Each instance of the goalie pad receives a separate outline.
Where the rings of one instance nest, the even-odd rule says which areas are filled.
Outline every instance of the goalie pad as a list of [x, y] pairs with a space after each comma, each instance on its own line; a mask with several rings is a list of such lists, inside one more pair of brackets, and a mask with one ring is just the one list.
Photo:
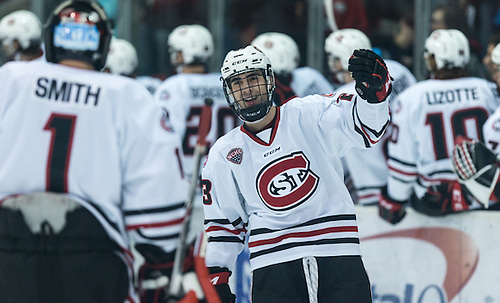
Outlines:
[[478, 202], [488, 208], [491, 195], [497, 183], [500, 173], [498, 164], [498, 156], [486, 147], [482, 142], [462, 140], [456, 144], [453, 152], [452, 161], [454, 170], [459, 182], [463, 185]]
[[55, 234], [59, 234], [62, 231], [66, 224], [67, 213], [68, 214], [81, 207], [80, 205], [63, 194], [47, 192], [38, 192], [30, 194], [8, 197], [1, 202], [1, 206], [10, 209], [21, 212], [26, 223], [30, 229], [34, 234], [40, 234], [44, 222], [48, 222]]

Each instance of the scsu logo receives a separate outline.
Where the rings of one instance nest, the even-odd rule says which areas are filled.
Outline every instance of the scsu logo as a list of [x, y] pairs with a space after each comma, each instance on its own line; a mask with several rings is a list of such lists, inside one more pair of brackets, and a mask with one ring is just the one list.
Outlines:
[[310, 168], [310, 162], [303, 152], [294, 152], [271, 162], [261, 169], [256, 180], [256, 188], [260, 198], [267, 207], [273, 210], [281, 211], [293, 208], [307, 201], [313, 194], [316, 190], [320, 179]]

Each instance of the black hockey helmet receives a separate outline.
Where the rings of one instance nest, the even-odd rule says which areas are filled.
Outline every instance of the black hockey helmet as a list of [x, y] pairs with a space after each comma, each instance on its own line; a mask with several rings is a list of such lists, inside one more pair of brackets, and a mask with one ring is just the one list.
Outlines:
[[72, 59], [87, 62], [93, 65], [96, 70], [101, 70], [105, 64], [110, 42], [112, 35], [112, 29], [111, 24], [102, 6], [95, 1], [75, 0], [70, 0], [62, 3], [52, 12], [44, 26], [44, 38], [46, 59], [49, 62], [57, 63], [65, 59]]

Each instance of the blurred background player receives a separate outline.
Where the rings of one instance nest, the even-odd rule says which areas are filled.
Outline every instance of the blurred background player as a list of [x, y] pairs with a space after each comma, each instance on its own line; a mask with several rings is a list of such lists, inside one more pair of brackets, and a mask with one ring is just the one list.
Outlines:
[[[25, 302], [139, 302], [152, 302], [161, 298], [169, 276], [183, 218], [185, 214], [184, 201], [188, 186], [180, 171], [176, 151], [181, 147], [178, 138], [167, 126], [168, 118], [146, 89], [131, 79], [100, 72], [104, 67], [112, 33], [110, 22], [101, 6], [96, 1], [74, 1], [62, 2], [51, 14], [44, 28], [44, 39], [47, 61], [10, 62], [0, 67], [0, 78], [4, 86], [0, 99], [0, 156], [3, 160], [0, 171], [0, 303]], [[133, 279], [131, 242], [146, 260], [137, 279]], [[140, 294], [136, 294], [134, 280], [138, 283]]]
[[[497, 73], [498, 69], [498, 66], [493, 62], [492, 57], [493, 50], [495, 49], [500, 42], [500, 33], [499, 33], [492, 35], [489, 39], [488, 43], [486, 46], [485, 54], [483, 57], [482, 62], [486, 71], [487, 71], [487, 77], [488, 79], [497, 83], [497, 86], [500, 85], [500, 82], [495, 81], [495, 79], [493, 79], [493, 75]], [[500, 56], [500, 53], [497, 54]]]
[[104, 69], [104, 71], [114, 74], [126, 76], [131, 78], [135, 78], [136, 74], [135, 75], [138, 64], [138, 59], [136, 49], [128, 40], [112, 37], [110, 44], [109, 50]]
[[430, 216], [439, 216], [482, 207], [479, 203], [467, 198], [463, 193], [452, 168], [451, 157], [456, 140], [460, 136], [481, 141], [483, 137], [482, 126], [491, 114], [500, 104], [494, 85], [485, 79], [468, 76], [467, 66], [469, 62], [469, 43], [464, 34], [457, 30], [435, 30], [426, 40], [424, 56], [427, 68], [431, 75], [431, 79], [419, 82], [401, 93], [393, 103], [392, 114], [394, 127], [388, 146], [388, 158], [389, 174], [387, 188], [379, 205], [380, 217], [394, 224], [402, 220], [405, 214], [404, 204], [409, 203], [417, 211]]
[[206, 263], [210, 270], [211, 278], [223, 302], [235, 302], [228, 283], [237, 256], [248, 242], [252, 275], [252, 302], [333, 302], [372, 303], [369, 281], [360, 254], [354, 205], [344, 184], [340, 158], [354, 148], [368, 148], [379, 140], [389, 122], [388, 103], [386, 99], [391, 90], [390, 77], [382, 59], [370, 50], [355, 52], [349, 67], [358, 83], [359, 95], [351, 95], [349, 101], [340, 96], [309, 95], [278, 106], [273, 105], [274, 77], [270, 60], [256, 46], [251, 45], [228, 53], [221, 68], [224, 91], [229, 105], [244, 123], [219, 139], [212, 147], [203, 171], [202, 187], [206, 230], [208, 237]]
[[[168, 43], [172, 66], [176, 67], [178, 74], [168, 77], [158, 88], [155, 94], [155, 98], [164, 107], [170, 118], [173, 128], [179, 135], [182, 141], [182, 152], [184, 156], [182, 164], [185, 177], [190, 180], [192, 172], [192, 158], [197, 138], [198, 126], [202, 107], [206, 98], [213, 99], [211, 129], [207, 136], [207, 141], [211, 144], [219, 137], [239, 124], [236, 117], [226, 103], [221, 85], [219, 73], [208, 73], [206, 65], [213, 54], [213, 41], [211, 33], [201, 25], [194, 24], [192, 25], [182, 25], [174, 29], [168, 38]], [[203, 228], [201, 196], [195, 199], [192, 223], [193, 231], [201, 231]]]
[[251, 44], [255, 46], [265, 53], [271, 62], [276, 78], [276, 87], [274, 97], [275, 104], [279, 106], [285, 103], [295, 96], [301, 97], [314, 94], [331, 94], [334, 90], [332, 85], [328, 81], [321, 73], [314, 69], [309, 67], [298, 67], [300, 60], [299, 48], [294, 40], [286, 34], [274, 32], [262, 33], [254, 39]]
[[[479, 201], [489, 209], [498, 210], [500, 203], [496, 203], [500, 200], [500, 186], [498, 186], [498, 180], [496, 174], [500, 164], [500, 160], [498, 156], [500, 153], [500, 108], [499, 106], [483, 125], [483, 142], [470, 140], [470, 141], [464, 140], [456, 145], [453, 155], [454, 170], [460, 183]], [[500, 42], [490, 51], [491, 63], [489, 70], [492, 79], [500, 86]]]
[[136, 77], [136, 73], [139, 62], [135, 47], [127, 40], [114, 37], [112, 37], [104, 71], [133, 78], [146, 87], [151, 94], [153, 94], [162, 81], [157, 78], [149, 76], [144, 76]]
[[28, 61], [36, 59], [43, 59], [42, 40], [42, 26], [38, 17], [33, 13], [27, 10], [18, 10], [7, 15], [0, 20], [0, 39], [2, 42], [3, 50], [7, 57], [7, 61]]
[[[381, 142], [370, 149], [363, 150], [359, 149], [353, 149], [343, 157], [345, 168], [354, 186], [355, 196], [358, 200], [357, 202], [363, 205], [375, 204], [379, 202], [381, 188], [386, 185], [388, 172], [386, 161], [386, 154], [385, 147], [390, 135], [389, 129]], [[344, 83], [335, 91], [347, 94], [356, 94], [355, 87], [355, 83], [351, 73], [348, 69], [348, 61], [355, 49], [372, 49], [371, 44], [368, 37], [364, 33], [357, 29], [348, 28], [335, 31], [328, 36], [325, 41], [325, 50], [330, 71], [339, 83]], [[384, 60], [393, 79], [392, 85], [393, 89], [391, 94], [388, 99], [390, 105], [394, 98], [408, 87], [416, 83], [416, 79], [408, 68], [396, 61], [392, 60]]]

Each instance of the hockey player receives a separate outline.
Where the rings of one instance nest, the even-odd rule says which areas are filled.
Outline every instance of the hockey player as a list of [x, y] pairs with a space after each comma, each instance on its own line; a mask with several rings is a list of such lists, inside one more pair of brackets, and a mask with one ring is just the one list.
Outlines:
[[0, 39], [2, 42], [3, 49], [7, 56], [9, 61], [28, 61], [36, 59], [40, 59], [43, 57], [42, 42], [42, 26], [38, 17], [32, 12], [25, 10], [18, 10], [7, 15], [0, 20]]
[[47, 62], [9, 62], [0, 68], [0, 77], [3, 87], [0, 99], [0, 215], [0, 303], [39, 302], [138, 302], [133, 276], [131, 242], [147, 261], [141, 268], [138, 280], [141, 302], [156, 302], [161, 297], [167, 282], [182, 220], [185, 214], [184, 200], [188, 186], [182, 177], [177, 158], [180, 141], [168, 126], [168, 118], [146, 89], [131, 79], [99, 72], [104, 66], [111, 37], [111, 24], [98, 2], [75, 0], [61, 3], [51, 14], [44, 29]]
[[207, 246], [206, 261], [212, 280], [223, 302], [235, 302], [227, 282], [237, 255], [243, 248], [247, 235], [253, 276], [252, 302], [324, 302], [371, 303], [370, 286], [361, 258], [354, 205], [344, 184], [340, 158], [354, 148], [368, 148], [380, 139], [389, 122], [387, 97], [391, 91], [390, 77], [383, 60], [370, 50], [355, 51], [350, 67], [359, 89], [359, 95], [343, 94], [326, 96], [314, 95], [296, 99], [279, 107], [273, 106], [274, 74], [269, 59], [258, 49], [251, 45], [228, 53], [221, 68], [224, 91], [229, 105], [244, 123], [219, 139], [212, 147], [202, 173], [202, 183], [205, 218], [205, 229], [209, 238]]
[[159, 78], [148, 76], [142, 76], [136, 77], [136, 71], [139, 63], [137, 53], [135, 48], [128, 40], [112, 37], [110, 47], [105, 66], [104, 71], [129, 77], [136, 79], [141, 84], [146, 87], [151, 94], [153, 94], [162, 82]]
[[[238, 124], [237, 118], [227, 105], [220, 83], [220, 73], [208, 73], [206, 65], [213, 54], [213, 41], [211, 33], [204, 26], [196, 25], [182, 25], [174, 29], [168, 38], [168, 44], [172, 65], [176, 66], [179, 73], [168, 78], [160, 85], [155, 94], [155, 99], [159, 101], [168, 113], [174, 129], [180, 136], [182, 140], [182, 149], [184, 156], [183, 167], [185, 176], [189, 179], [192, 172], [192, 158], [197, 137], [198, 125], [202, 107], [206, 98], [213, 99], [211, 128], [206, 140], [212, 144], [217, 138], [226, 133]], [[197, 199], [196, 206], [201, 208], [201, 200]]]
[[[364, 205], [373, 205], [379, 202], [381, 189], [387, 184], [388, 169], [386, 162], [386, 154], [384, 150], [390, 135], [390, 128], [380, 143], [370, 149], [354, 149], [343, 158], [346, 171], [353, 183], [357, 203]], [[344, 84], [337, 88], [338, 92], [355, 94], [355, 83], [351, 74], [348, 70], [348, 62], [351, 55], [355, 49], [371, 49], [371, 44], [368, 37], [361, 31], [357, 29], [346, 28], [338, 30], [330, 34], [325, 41], [325, 52], [327, 56], [329, 68], [330, 72], [337, 78], [339, 82]], [[416, 79], [410, 71], [405, 66], [394, 60], [384, 60], [393, 79], [392, 85], [393, 89], [391, 94], [388, 99], [389, 103], [400, 93], [408, 87], [416, 83]]]
[[257, 47], [268, 57], [271, 62], [275, 76], [276, 85], [274, 97], [274, 103], [279, 106], [285, 103], [295, 96], [302, 97], [314, 94], [329, 94], [334, 90], [333, 87], [323, 75], [313, 68], [307, 67], [298, 67], [300, 60], [299, 48], [294, 40], [286, 34], [274, 32], [262, 33], [254, 39], [251, 44]]
[[439, 216], [482, 207], [477, 202], [464, 195], [453, 171], [451, 157], [456, 139], [462, 136], [477, 140], [483, 140], [482, 126], [489, 116], [500, 104], [494, 85], [486, 80], [467, 76], [467, 65], [469, 61], [469, 43], [464, 34], [456, 29], [436, 30], [426, 39], [424, 56], [427, 68], [431, 74], [431, 79], [420, 82], [406, 90], [397, 97], [392, 108], [394, 129], [388, 146], [388, 158], [389, 174], [387, 191], [383, 191], [383, 197], [379, 205], [380, 217], [394, 224], [402, 220], [405, 214], [404, 204], [409, 202], [416, 211], [432, 216]]
[[[500, 159], [498, 156], [500, 153], [500, 106], [495, 111], [482, 126], [484, 142], [472, 140], [464, 140], [456, 145], [453, 154], [454, 173], [455, 171], [458, 181], [481, 203], [488, 208], [498, 210], [500, 205], [498, 202], [500, 199], [500, 186], [498, 186], [498, 179], [500, 163]], [[498, 44], [490, 51], [491, 61], [491, 67], [488, 69], [491, 76], [499, 86], [500, 82], [500, 44]]]
[[138, 58], [136, 50], [134, 46], [127, 40], [114, 37], [112, 37], [109, 48], [109, 50], [105, 65], [104, 70], [113, 74], [123, 75], [128, 77], [135, 78], [135, 74], [138, 64]]

